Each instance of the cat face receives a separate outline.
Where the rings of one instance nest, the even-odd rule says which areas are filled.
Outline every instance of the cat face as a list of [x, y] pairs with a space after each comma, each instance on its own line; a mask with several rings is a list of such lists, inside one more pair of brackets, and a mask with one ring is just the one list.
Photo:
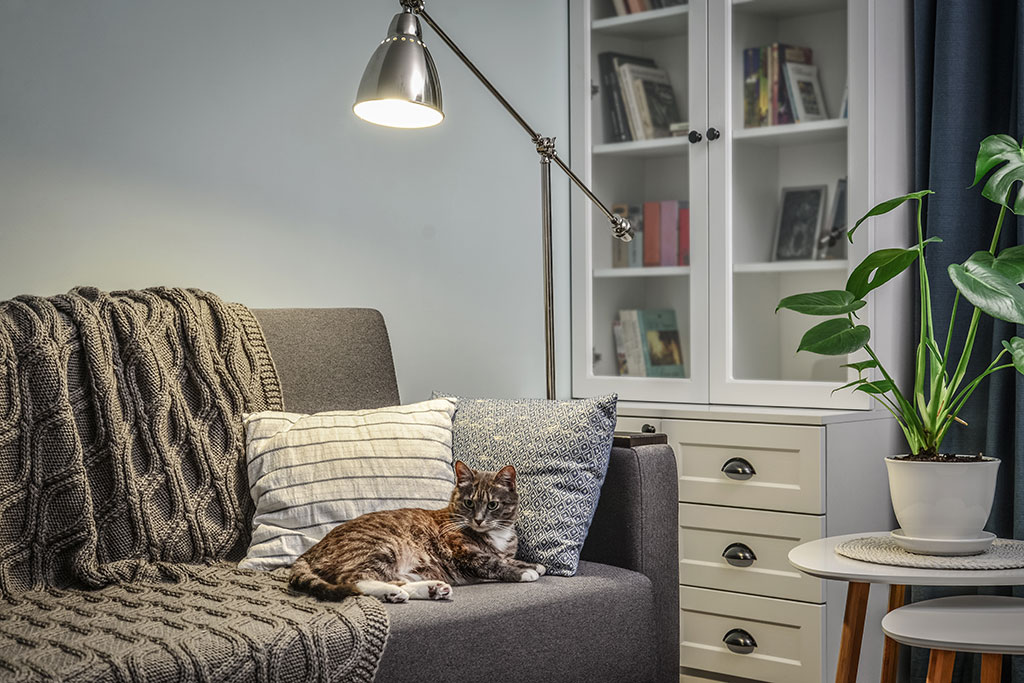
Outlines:
[[450, 507], [453, 516], [469, 528], [481, 533], [504, 528], [511, 528], [518, 511], [518, 494], [516, 490], [516, 472], [513, 466], [506, 466], [496, 472], [473, 470], [460, 461], [455, 461], [456, 485], [452, 495]]

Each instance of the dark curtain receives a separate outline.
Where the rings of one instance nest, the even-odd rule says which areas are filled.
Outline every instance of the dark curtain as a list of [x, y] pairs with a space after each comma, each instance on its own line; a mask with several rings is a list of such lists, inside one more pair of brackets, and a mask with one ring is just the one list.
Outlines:
[[[947, 264], [964, 261], [973, 251], [988, 250], [998, 212], [997, 206], [981, 196], [980, 186], [969, 188], [974, 176], [974, 165], [980, 141], [990, 134], [1006, 133], [1020, 141], [1024, 129], [1021, 80], [1024, 57], [1024, 0], [914, 0], [915, 113], [915, 189], [929, 188], [936, 192], [927, 202], [926, 235], [942, 237], [943, 243], [928, 246], [928, 268], [938, 337], [946, 331], [956, 291], [946, 272]], [[945, 452], [982, 453], [1002, 459], [995, 502], [988, 529], [1001, 537], [1024, 538], [1024, 425], [1017, 416], [1024, 416], [1024, 377], [1011, 369], [992, 374], [974, 394], [961, 416], [970, 426], [954, 426], [942, 447]], [[978, 376], [1001, 349], [1001, 341], [1024, 333], [1013, 325], [983, 316], [967, 378]], [[1002, 231], [1001, 247], [1024, 244], [1024, 221], [1009, 214]], [[953, 680], [964, 683], [977, 680], [980, 657], [959, 655]], [[908, 661], [911, 682], [925, 681], [928, 652], [914, 648]], [[1004, 661], [1003, 682], [1024, 683], [1024, 656]], [[953, 339], [963, 341], [973, 309], [961, 299]], [[916, 588], [911, 589], [912, 600], [961, 593], [965, 590]], [[1024, 595], [1024, 590], [1004, 588], [978, 592]]]

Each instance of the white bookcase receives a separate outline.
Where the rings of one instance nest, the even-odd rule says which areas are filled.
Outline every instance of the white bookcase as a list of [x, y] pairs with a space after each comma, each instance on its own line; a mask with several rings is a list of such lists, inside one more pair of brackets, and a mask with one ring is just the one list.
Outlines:
[[[780, 298], [799, 291], [843, 289], [850, 270], [869, 252], [909, 243], [905, 216], [891, 216], [860, 232], [846, 259], [775, 260], [774, 245], [783, 189], [825, 185], [827, 195], [821, 220], [828, 223], [839, 179], [846, 179], [846, 225], [880, 200], [909, 191], [910, 155], [906, 0], [691, 0], [688, 4], [615, 17], [611, 0], [570, 0], [572, 101], [572, 163], [609, 204], [679, 199], [690, 202], [690, 264], [683, 266], [612, 268], [612, 239], [606, 220], [580, 197], [573, 200], [573, 392], [580, 396], [616, 392], [622, 400], [847, 409], [870, 409], [866, 395], [832, 390], [853, 375], [842, 360], [795, 352], [803, 332], [821, 320], [774, 309]], [[626, 142], [608, 142], [598, 56], [607, 51], [650, 57], [669, 74], [682, 116], [699, 138], [673, 137]], [[811, 48], [829, 119], [774, 126], [744, 127], [744, 49], [777, 42]], [[612, 327], [621, 309], [671, 308], [676, 312], [685, 366], [684, 378], [619, 376]], [[870, 326], [880, 314], [887, 322], [904, 310], [898, 293], [876, 294], [859, 314]], [[885, 359], [901, 353], [892, 322], [876, 331], [872, 346]], [[848, 94], [848, 117], [838, 117], [845, 90]]]
[[[689, 0], [688, 4], [616, 17], [611, 0], [569, 0], [573, 166], [609, 204], [679, 199], [690, 202], [690, 264], [681, 266], [613, 267], [612, 238], [605, 219], [579, 198], [572, 203], [572, 268], [573, 392], [576, 397], [618, 393], [620, 430], [639, 431], [644, 424], [668, 435], [679, 465], [681, 681], [760, 681], [810, 683], [834, 677], [845, 595], [841, 584], [807, 578], [789, 566], [785, 556], [796, 544], [822, 536], [893, 528], [882, 458], [905, 450], [896, 424], [862, 394], [832, 391], [853, 374], [840, 366], [849, 360], [795, 352], [801, 336], [821, 319], [774, 311], [779, 299], [796, 292], [844, 288], [850, 270], [873, 250], [910, 244], [910, 218], [895, 212], [859, 231], [845, 258], [784, 260], [774, 258], [775, 235], [783, 189], [823, 185], [828, 189], [823, 220], [829, 220], [838, 180], [846, 178], [846, 226], [882, 200], [911, 191], [909, 0]], [[598, 56], [607, 51], [653, 58], [668, 73], [683, 117], [698, 135], [618, 143], [607, 140]], [[754, 128], [744, 126], [744, 49], [778, 42], [812, 49], [828, 119]], [[620, 376], [612, 327], [621, 309], [674, 309], [686, 368], [683, 378]], [[898, 378], [905, 376], [911, 326], [909, 279], [876, 291], [858, 314], [873, 330], [872, 348]], [[861, 672], [877, 679], [882, 637], [874, 631], [865, 635]], [[759, 646], [746, 654], [729, 651], [722, 637], [736, 627], [752, 633]], [[730, 563], [723, 553], [736, 542], [753, 549], [758, 559], [747, 567]], [[724, 469], [732, 457], [747, 460], [754, 473], [738, 480]], [[873, 599], [869, 618], [876, 624], [886, 606]], [[848, 117], [837, 116], [847, 89]]]

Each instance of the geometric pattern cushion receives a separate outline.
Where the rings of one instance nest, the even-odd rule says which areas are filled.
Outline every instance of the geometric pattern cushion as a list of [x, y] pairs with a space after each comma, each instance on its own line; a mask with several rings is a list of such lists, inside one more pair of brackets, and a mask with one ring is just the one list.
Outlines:
[[408, 507], [434, 509], [447, 507], [455, 482], [451, 449], [454, 400], [438, 399], [418, 403], [364, 410], [323, 412], [310, 415], [265, 411], [245, 416], [246, 457], [251, 495], [255, 504], [252, 537], [246, 557], [238, 564], [241, 568], [267, 570], [289, 566], [338, 524], [371, 512]]
[[[553, 401], [534, 399], [475, 399], [459, 398], [453, 424], [453, 457], [476, 469], [495, 470], [510, 464], [516, 468], [520, 507], [516, 529], [519, 540], [517, 556], [521, 560], [543, 564], [550, 575], [571, 576], [576, 574], [580, 553], [596, 508], [608, 465], [616, 419], [616, 394], [587, 399]], [[434, 396], [451, 395], [435, 392]]]

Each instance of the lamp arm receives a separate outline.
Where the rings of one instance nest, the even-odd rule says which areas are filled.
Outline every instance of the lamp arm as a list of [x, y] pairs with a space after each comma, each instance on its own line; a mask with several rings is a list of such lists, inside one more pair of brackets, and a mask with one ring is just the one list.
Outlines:
[[554, 162], [568, 177], [602, 212], [609, 220], [615, 237], [624, 241], [630, 241], [635, 231], [627, 219], [611, 212], [605, 205], [556, 153], [554, 138], [546, 138], [539, 135], [526, 121], [425, 10], [423, 0], [401, 0], [402, 7], [420, 16], [452, 51], [456, 55], [527, 133], [535, 144], [538, 152], [544, 160]]

